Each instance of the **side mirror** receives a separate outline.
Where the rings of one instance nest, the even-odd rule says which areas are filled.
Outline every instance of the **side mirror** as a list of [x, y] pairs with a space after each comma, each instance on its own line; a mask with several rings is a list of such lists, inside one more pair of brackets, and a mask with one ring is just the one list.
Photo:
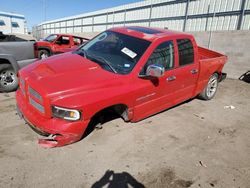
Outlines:
[[165, 71], [165, 69], [162, 65], [156, 64], [152, 64], [148, 66], [146, 72], [146, 76], [152, 77], [156, 77], [158, 78], [163, 76]]

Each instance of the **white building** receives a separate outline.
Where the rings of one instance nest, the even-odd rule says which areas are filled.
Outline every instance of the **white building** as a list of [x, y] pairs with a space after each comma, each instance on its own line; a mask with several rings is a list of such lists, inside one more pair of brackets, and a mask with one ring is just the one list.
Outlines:
[[0, 12], [0, 31], [1, 31], [5, 34], [13, 33], [22, 34], [27, 34], [27, 30], [26, 21], [24, 15], [17, 14], [4, 12]]

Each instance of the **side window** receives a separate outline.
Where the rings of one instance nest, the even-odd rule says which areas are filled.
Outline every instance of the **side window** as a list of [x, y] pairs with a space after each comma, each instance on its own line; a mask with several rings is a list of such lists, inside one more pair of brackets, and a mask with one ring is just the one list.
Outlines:
[[177, 42], [179, 54], [179, 65], [182, 66], [189, 64], [195, 63], [194, 62], [194, 51], [192, 43], [189, 39], [178, 39]]
[[151, 55], [148, 60], [146, 64], [142, 70], [140, 74], [145, 74], [146, 72], [147, 67], [152, 64], [159, 64], [165, 67], [165, 71], [166, 70], [170, 69], [174, 67], [174, 45], [172, 41], [167, 41], [169, 42], [164, 42], [157, 47]]
[[78, 45], [77, 46], [81, 44], [82, 43], [80, 38], [74, 37], [73, 38], [74, 45]]
[[63, 45], [67, 45], [70, 44], [70, 40], [68, 36], [62, 36], [60, 37], [59, 37], [57, 41], [61, 44]]
[[17, 28], [19, 27], [19, 24], [16, 22], [11, 22], [12, 27]]
[[6, 25], [4, 21], [2, 20], [0, 20], [0, 26], [5, 26]]

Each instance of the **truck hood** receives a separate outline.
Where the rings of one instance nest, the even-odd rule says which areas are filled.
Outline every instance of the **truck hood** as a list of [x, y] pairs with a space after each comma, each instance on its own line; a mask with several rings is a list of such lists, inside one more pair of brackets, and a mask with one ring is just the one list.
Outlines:
[[52, 97], [66, 97], [72, 95], [76, 95], [77, 93], [90, 92], [94, 90], [106, 89], [112, 87], [118, 87], [126, 76], [120, 75], [107, 71], [103, 69], [97, 64], [79, 55], [70, 52], [60, 55], [53, 56], [44, 60], [39, 61], [25, 68], [20, 71], [20, 75], [31, 84], [34, 89]]

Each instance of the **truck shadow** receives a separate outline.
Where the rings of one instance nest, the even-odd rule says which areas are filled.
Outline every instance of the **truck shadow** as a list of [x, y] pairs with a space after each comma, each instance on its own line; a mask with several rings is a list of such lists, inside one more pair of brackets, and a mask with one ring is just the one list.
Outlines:
[[101, 188], [105, 187], [110, 188], [126, 188], [130, 187], [135, 188], [145, 188], [145, 186], [141, 183], [136, 180], [133, 176], [126, 172], [118, 173], [116, 173], [112, 170], [107, 170], [103, 176], [90, 187], [93, 188]]
[[250, 83], [250, 70], [248, 71], [239, 77], [239, 80], [241, 80], [247, 83]]

